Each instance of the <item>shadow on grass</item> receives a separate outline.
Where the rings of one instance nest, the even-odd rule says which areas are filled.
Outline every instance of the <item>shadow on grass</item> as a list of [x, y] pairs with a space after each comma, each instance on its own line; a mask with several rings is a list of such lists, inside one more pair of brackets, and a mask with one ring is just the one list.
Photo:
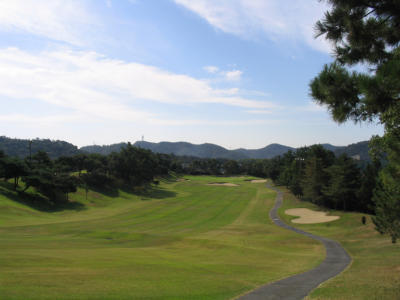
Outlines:
[[113, 198], [115, 198], [119, 196], [119, 192], [117, 188], [111, 187], [103, 187], [89, 186], [90, 190], [97, 193]]
[[65, 210], [71, 210], [80, 211], [86, 209], [84, 205], [78, 202], [63, 201], [58, 203], [55, 203], [49, 200], [38, 193], [24, 192], [17, 190], [16, 192], [13, 188], [13, 184], [6, 182], [0, 182], [0, 194], [14, 201], [25, 205], [37, 210], [47, 212], [53, 212]]
[[[0, 182], [0, 194], [14, 201], [25, 205], [37, 210], [47, 212], [54, 212], [66, 210], [70, 210], [81, 211], [87, 209], [85, 205], [79, 202], [63, 201], [56, 203], [51, 201], [39, 193], [28, 191], [24, 192], [20, 190], [15, 191], [12, 183], [8, 182]], [[142, 201], [147, 201], [155, 199], [163, 199], [176, 197], [177, 193], [160, 187], [156, 184], [148, 184], [146, 185], [133, 187], [124, 186], [120, 187], [121, 190], [128, 193], [140, 196]], [[90, 190], [103, 195], [114, 198], [119, 197], [119, 192], [118, 188], [108, 187], [95, 187], [91, 186]], [[176, 181], [172, 177], [168, 178], [162, 178], [167, 180]]]
[[138, 196], [140, 196], [143, 201], [146, 201], [154, 199], [161, 199], [172, 198], [177, 196], [177, 193], [160, 187], [158, 186], [150, 185], [145, 187], [135, 188], [136, 189], [129, 191], [132, 193]]

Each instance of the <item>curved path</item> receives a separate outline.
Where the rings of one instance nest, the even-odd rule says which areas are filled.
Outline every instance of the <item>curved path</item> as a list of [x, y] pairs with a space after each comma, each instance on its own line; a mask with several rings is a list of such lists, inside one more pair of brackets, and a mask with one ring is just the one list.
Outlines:
[[276, 225], [296, 232], [303, 235], [310, 237], [323, 243], [326, 249], [326, 258], [322, 263], [313, 269], [304, 273], [295, 275], [260, 287], [239, 298], [240, 300], [277, 299], [302, 299], [323, 282], [341, 273], [351, 262], [351, 258], [338, 242], [311, 234], [288, 225], [279, 218], [277, 212], [278, 208], [282, 205], [283, 193], [275, 187], [267, 186], [277, 192], [276, 202], [274, 207], [270, 212], [270, 217]]

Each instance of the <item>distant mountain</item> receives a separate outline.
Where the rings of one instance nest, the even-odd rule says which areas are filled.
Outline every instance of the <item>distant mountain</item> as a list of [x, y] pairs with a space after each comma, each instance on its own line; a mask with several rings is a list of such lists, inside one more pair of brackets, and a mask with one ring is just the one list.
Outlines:
[[104, 155], [112, 154], [110, 153], [114, 152], [118, 152], [124, 147], [128, 144], [123, 142], [121, 143], [109, 145], [102, 145], [104, 146], [94, 145], [81, 147], [79, 150], [82, 152], [89, 153], [96, 153]]
[[251, 150], [241, 148], [236, 150], [231, 150], [232, 152], [239, 153], [246, 157], [246, 158], [257, 159], [267, 159], [272, 158], [279, 155], [282, 155], [291, 150], [293, 151], [297, 149], [291, 147], [278, 144], [271, 144], [263, 148]]
[[[45, 151], [52, 158], [56, 158], [62, 156], [71, 156], [79, 153], [77, 146], [64, 141], [44, 139], [32, 139], [31, 142], [31, 151], [33, 155], [39, 151]], [[30, 153], [29, 146], [30, 140], [26, 139], [15, 139], [2, 136], [0, 138], [0, 150], [4, 151], [5, 154], [11, 156], [16, 156], [22, 158], [28, 157]]]
[[[133, 144], [135, 146], [150, 150], [157, 153], [172, 154], [179, 156], [189, 156], [203, 158], [221, 158], [238, 160], [241, 159], [267, 159], [284, 154], [290, 150], [295, 152], [296, 148], [291, 147], [278, 144], [272, 144], [260, 149], [241, 149], [230, 150], [214, 144], [206, 143], [197, 145], [186, 142], [166, 142], [154, 143], [143, 141], [138, 141]], [[79, 149], [75, 146], [64, 141], [54, 141], [47, 139], [36, 139], [32, 141], [32, 155], [40, 150], [47, 152], [51, 158], [56, 158], [60, 156], [69, 156], [81, 153], [97, 153], [107, 155], [113, 152], [119, 152], [127, 143], [122, 143], [100, 146], [96, 145], [86, 146]], [[330, 144], [320, 144], [326, 149], [332, 151], [337, 155], [345, 153], [354, 158], [360, 160], [370, 160], [368, 153], [368, 141], [364, 141], [346, 146], [334, 146]], [[13, 139], [2, 136], [0, 139], [0, 150], [3, 150], [7, 155], [14, 156], [25, 157], [29, 155], [29, 140], [19, 139]]]
[[327, 150], [334, 152], [341, 150], [347, 147], [345, 146], [336, 146], [329, 144], [321, 144], [321, 146], [322, 146]]
[[356, 158], [354, 159], [365, 161], [371, 161], [368, 151], [369, 150], [368, 145], [369, 141], [363, 141], [357, 143], [351, 144], [345, 147], [340, 147], [334, 151], [336, 155], [340, 155], [344, 153], [351, 157]]
[[[190, 156], [202, 158], [221, 158], [238, 160], [241, 159], [260, 159], [271, 158], [285, 153], [290, 150], [295, 150], [295, 148], [277, 144], [272, 144], [260, 149], [252, 149], [254, 150], [243, 149], [229, 150], [223, 147], [210, 143], [206, 143], [197, 145], [186, 142], [165, 142], [155, 143], [143, 141], [137, 141], [132, 145], [150, 150], [157, 153], [172, 154], [179, 156]], [[118, 152], [127, 143], [121, 143], [105, 146], [88, 146], [80, 148], [80, 150], [89, 153], [94, 153], [109, 154], [114, 151]]]
[[238, 159], [242, 159], [249, 158], [245, 155], [229, 150], [217, 145], [208, 143], [197, 145], [185, 142], [166, 142], [154, 143], [142, 141], [138, 141], [133, 145], [135, 146], [150, 150], [154, 152], [168, 154], [173, 154], [179, 156], [193, 156], [203, 158], [215, 158]]
[[[213, 144], [207, 143], [198, 145], [185, 142], [163, 142], [155, 143], [143, 141], [137, 141], [132, 145], [150, 150], [157, 153], [172, 154], [179, 156], [190, 156], [202, 158], [218, 158], [233, 159], [237, 160], [242, 159], [267, 159], [282, 155], [290, 150], [295, 152], [296, 148], [278, 144], [272, 144], [260, 149], [241, 149], [229, 150], [223, 147]], [[330, 144], [320, 144], [326, 149], [332, 151], [337, 155], [345, 153], [359, 160], [369, 160], [368, 151], [368, 142], [367, 141], [345, 146], [334, 146]], [[120, 143], [118, 144], [99, 146], [88, 146], [80, 148], [80, 150], [89, 153], [100, 153], [106, 155], [112, 152], [118, 152], [122, 147], [126, 146], [126, 143]]]

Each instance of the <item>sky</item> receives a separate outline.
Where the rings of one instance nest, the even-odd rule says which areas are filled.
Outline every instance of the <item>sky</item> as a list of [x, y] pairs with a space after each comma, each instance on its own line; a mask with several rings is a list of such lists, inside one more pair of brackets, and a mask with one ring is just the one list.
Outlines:
[[209, 142], [220, 145], [229, 149], [241, 148], [256, 149], [275, 143], [296, 147], [320, 143], [345, 145], [369, 139], [372, 135], [383, 134], [380, 124], [354, 124], [350, 122], [339, 125], [332, 120], [326, 108], [316, 105], [310, 97], [309, 83], [322, 69], [323, 65], [333, 61], [331, 45], [322, 37], [315, 40], [314, 24], [329, 8], [326, 3], [314, 0], [14, 0], [0, 0], [0, 135], [16, 138], [47, 138], [67, 141], [78, 146], [109, 144], [143, 139], [150, 142], [171, 141], [185, 141], [197, 144]]

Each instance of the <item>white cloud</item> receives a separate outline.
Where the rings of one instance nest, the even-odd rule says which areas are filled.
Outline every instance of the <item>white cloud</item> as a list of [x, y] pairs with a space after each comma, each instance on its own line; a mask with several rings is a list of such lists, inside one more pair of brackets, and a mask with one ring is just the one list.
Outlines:
[[203, 69], [209, 73], [212, 73], [213, 74], [218, 72], [219, 70], [219, 68], [215, 66], [205, 66]]
[[85, 1], [73, 0], [0, 0], [0, 31], [24, 32], [48, 38], [53, 40], [66, 42], [70, 44], [81, 45], [83, 40], [83, 33], [91, 26], [97, 24], [96, 18], [90, 14], [84, 5]]
[[232, 70], [234, 71], [230, 71], [224, 72], [224, 74], [225, 78], [229, 81], [239, 81], [243, 72], [239, 70]]
[[330, 48], [329, 44], [321, 38], [317, 40], [314, 39], [314, 25], [316, 21], [323, 17], [323, 13], [327, 10], [327, 6], [324, 2], [320, 2], [315, 0], [294, 0], [290, 1], [270, 0], [173, 0], [178, 4], [182, 5], [200, 16], [217, 29], [246, 38], [258, 36], [260, 34], [265, 35], [272, 40], [278, 40], [282, 39], [299, 42], [304, 42], [314, 49], [325, 52], [329, 52]]
[[167, 126], [196, 126], [200, 125], [205, 126], [247, 126], [260, 125], [277, 124], [281, 122], [280, 120], [256, 120], [252, 119], [248, 120], [193, 120], [152, 120], [152, 124]]
[[217, 75], [221, 77], [225, 80], [230, 81], [239, 81], [243, 72], [239, 70], [232, 70], [228, 71], [220, 70], [220, 68], [215, 66], [207, 66], [203, 67], [204, 70], [211, 74]]
[[145, 102], [157, 102], [181, 105], [203, 103], [213, 103], [255, 109], [271, 109], [277, 107], [273, 103], [265, 101], [258, 101], [240, 97], [237, 89], [213, 89], [208, 82], [184, 75], [170, 73], [155, 67], [113, 59], [109, 59], [94, 52], [79, 52], [69, 51], [43, 52], [37, 55], [31, 54], [15, 48], [0, 49], [0, 96], [13, 99], [27, 99], [44, 102], [67, 110], [84, 117], [126, 121], [142, 121], [153, 122], [160, 116], [138, 109]]
[[252, 114], [272, 114], [272, 111], [270, 110], [248, 110], [245, 112]]
[[41, 126], [53, 126], [57, 124], [68, 122], [80, 121], [81, 119], [79, 115], [72, 114], [70, 115], [61, 114], [63, 115], [45, 116], [30, 116], [22, 114], [10, 114], [6, 115], [0, 115], [0, 122], [15, 123], [22, 123], [33, 124]]

